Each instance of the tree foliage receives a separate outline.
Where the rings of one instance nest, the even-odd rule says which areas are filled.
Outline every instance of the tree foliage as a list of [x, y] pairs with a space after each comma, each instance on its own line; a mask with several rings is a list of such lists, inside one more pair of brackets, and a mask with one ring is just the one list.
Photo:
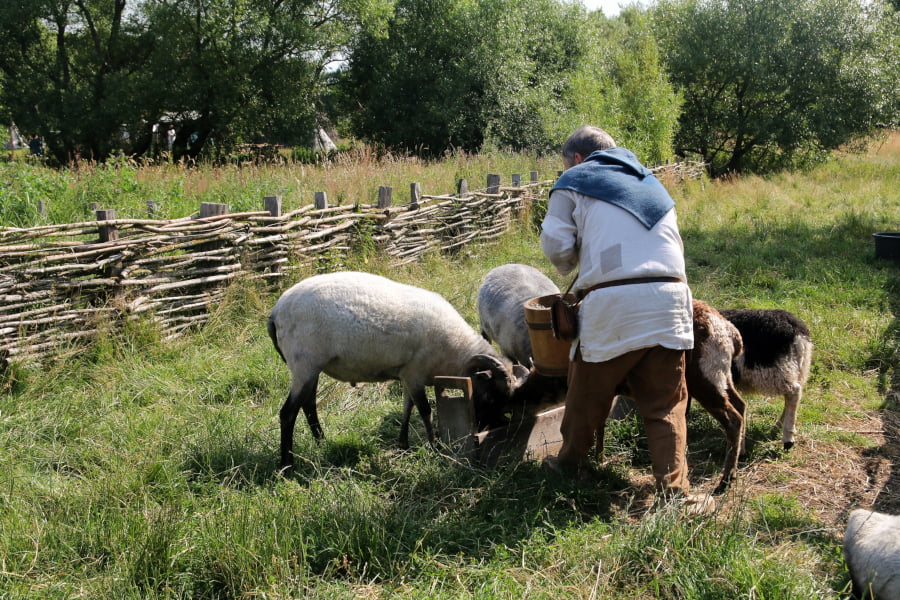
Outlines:
[[385, 35], [365, 35], [350, 53], [347, 70], [342, 74], [340, 86], [351, 128], [356, 135], [392, 147], [439, 155], [448, 148], [479, 149], [488, 134], [505, 146], [520, 148], [543, 142], [529, 137], [529, 124], [537, 117], [533, 97], [554, 86], [559, 73], [572, 66], [580, 52], [578, 26], [564, 22], [578, 9], [549, 0], [399, 0]]
[[78, 148], [84, 155], [102, 159], [120, 148], [141, 154], [150, 150], [152, 124], [162, 120], [176, 121], [179, 132], [175, 154], [195, 154], [215, 139], [217, 149], [235, 142], [265, 137], [279, 141], [295, 141], [309, 133], [315, 120], [323, 71], [363, 28], [378, 28], [391, 9], [391, 0], [225, 0], [218, 2], [198, 0], [37, 0], [0, 5], [0, 105], [6, 105], [25, 131], [40, 131], [47, 139], [50, 150], [62, 161]]
[[623, 146], [628, 147], [646, 162], [662, 162], [672, 157], [672, 145], [679, 114], [680, 100], [668, 81], [650, 25], [644, 13], [633, 8], [624, 10], [619, 19], [607, 20], [597, 13], [593, 15], [586, 53], [567, 76], [558, 104], [544, 110], [544, 120], [555, 139], [562, 139], [581, 124], [588, 123], [603, 127]]
[[2, 102], [11, 111], [23, 132], [40, 132], [46, 137], [49, 150], [61, 159], [70, 158], [75, 151], [104, 156], [109, 152], [130, 110], [134, 96], [129, 79], [146, 58], [145, 44], [137, 23], [125, 14], [125, 0], [34, 0], [30, 2], [4, 3], [0, 9], [0, 71], [3, 75]]
[[882, 4], [850, 0], [661, 0], [653, 14], [671, 79], [685, 99], [675, 146], [679, 155], [697, 154], [710, 164], [714, 173], [767, 170], [800, 165], [821, 158], [826, 152], [873, 132], [880, 124], [895, 122], [897, 107], [896, 48], [897, 20]]
[[622, 145], [640, 146], [634, 150], [644, 159], [657, 160], [668, 156], [678, 103], [661, 69], [651, 33], [639, 14], [610, 24], [600, 13], [587, 14], [581, 5], [549, 0], [400, 0], [385, 36], [367, 36], [351, 52], [348, 69], [342, 75], [341, 88], [352, 131], [360, 137], [394, 147], [436, 154], [454, 146], [475, 152], [485, 147], [542, 150], [555, 149], [573, 129], [587, 121], [610, 129]]

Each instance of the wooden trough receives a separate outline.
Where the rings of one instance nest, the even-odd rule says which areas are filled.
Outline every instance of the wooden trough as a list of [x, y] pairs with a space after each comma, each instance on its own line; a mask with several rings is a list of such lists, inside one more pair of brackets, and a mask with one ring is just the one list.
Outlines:
[[477, 431], [471, 381], [468, 377], [436, 377], [434, 384], [437, 413], [437, 429], [441, 441], [457, 455], [464, 456], [484, 465], [491, 466], [497, 463], [502, 456], [517, 460], [540, 460], [549, 455], [556, 455], [562, 443], [560, 426], [564, 412], [563, 404], [520, 407], [513, 408], [509, 424], [484, 431]]

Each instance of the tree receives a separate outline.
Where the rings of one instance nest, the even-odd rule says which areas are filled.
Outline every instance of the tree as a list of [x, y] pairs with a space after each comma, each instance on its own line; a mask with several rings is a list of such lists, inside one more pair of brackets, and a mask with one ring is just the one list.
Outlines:
[[130, 108], [129, 78], [146, 56], [136, 22], [125, 14], [126, 0], [34, 0], [30, 2], [5, 3], [0, 9], [0, 71], [4, 80], [0, 92], [0, 103], [6, 104], [23, 131], [40, 132], [46, 137], [48, 151], [61, 161], [71, 158], [75, 152], [99, 158], [106, 157], [120, 139], [121, 124], [126, 121]]
[[588, 15], [581, 5], [548, 0], [400, 0], [385, 36], [365, 36], [349, 55], [349, 67], [341, 76], [340, 87], [353, 134], [395, 148], [438, 154], [453, 146], [474, 152], [486, 147], [555, 151], [573, 129], [588, 120], [606, 126], [622, 123], [620, 142], [641, 141], [643, 157], [668, 157], [677, 102], [660, 68], [656, 48], [648, 27], [639, 17], [609, 27], [601, 13]]
[[588, 123], [602, 127], [612, 135], [619, 145], [627, 147], [645, 162], [661, 162], [672, 158], [672, 144], [679, 114], [680, 101], [667, 79], [658, 48], [645, 12], [629, 7], [616, 19], [608, 20], [598, 13], [592, 14], [592, 26], [586, 47], [590, 49], [577, 63], [576, 69], [567, 74], [559, 106], [548, 106], [544, 114], [544, 120], [555, 139], [563, 139], [580, 124]]
[[484, 94], [476, 75], [463, 77], [473, 64], [473, 48], [465, 33], [471, 21], [467, 13], [467, 3], [459, 0], [399, 0], [385, 32], [374, 32], [361, 37], [348, 55], [348, 67], [339, 77], [342, 112], [348, 115], [351, 129], [356, 135], [395, 148], [415, 149], [421, 152], [439, 153], [449, 146], [471, 147], [480, 144], [479, 134], [470, 127], [469, 115], [478, 108]]
[[709, 163], [712, 174], [747, 171], [760, 171], [800, 165], [820, 159], [830, 150], [872, 133], [880, 124], [896, 119], [896, 43], [897, 19], [880, 4], [856, 0], [661, 0], [652, 14], [671, 78], [684, 99], [675, 147], [679, 155], [697, 154]]
[[[357, 33], [365, 28], [378, 28], [392, 5], [386, 0], [332, 0], [328, 1], [236, 0], [213, 2], [202, 0], [147, 0], [146, 11], [158, 40], [150, 69], [165, 95], [157, 100], [159, 106], [175, 116], [181, 126], [175, 149], [195, 156], [203, 146], [220, 150], [238, 142], [278, 141], [284, 143], [306, 142], [318, 120], [321, 88], [328, 65], [337, 59]], [[191, 135], [196, 139], [188, 148]]]
[[326, 68], [361, 30], [379, 27], [392, 7], [392, 0], [133, 0], [33, 0], [29, 2], [5, 2], [0, 7], [0, 100], [26, 131], [43, 131], [54, 156], [64, 162], [78, 149], [83, 156], [101, 160], [120, 149], [141, 155], [150, 149], [152, 124], [165, 120], [177, 122], [176, 158], [183, 154], [196, 155], [213, 139], [218, 150], [239, 141], [295, 141], [310, 134], [319, 106], [318, 96]]
[[486, 142], [489, 146], [537, 151], [555, 151], [570, 132], [560, 133], [548, 127], [555, 115], [570, 112], [563, 95], [571, 73], [577, 70], [581, 61], [588, 59], [592, 28], [586, 14], [578, 5], [564, 5], [556, 0], [540, 1], [525, 0], [502, 3], [484, 2], [485, 12], [490, 11], [489, 16], [481, 16], [482, 22], [500, 22], [505, 24], [496, 35], [484, 39], [484, 64], [490, 64], [489, 57], [496, 59], [486, 77], [487, 96], [483, 114]]

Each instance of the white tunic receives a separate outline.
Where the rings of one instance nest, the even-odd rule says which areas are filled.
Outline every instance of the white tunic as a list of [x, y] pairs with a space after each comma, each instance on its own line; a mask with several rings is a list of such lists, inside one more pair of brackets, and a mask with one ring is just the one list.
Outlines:
[[[560, 188], [551, 194], [549, 208], [542, 225], [541, 242], [543, 252], [563, 276], [569, 273], [578, 265], [580, 269], [574, 290], [586, 289], [601, 282], [639, 277], [674, 276], [686, 282], [683, 244], [678, 230], [675, 209], [670, 210], [651, 230], [647, 230], [634, 216], [614, 205]], [[579, 311], [580, 337], [573, 345], [573, 351], [580, 342], [582, 358], [589, 363], [606, 361], [633, 350], [659, 345], [670, 349], [691, 349], [693, 345], [691, 292], [686, 283], [659, 282], [617, 286], [592, 291], [584, 300]]]

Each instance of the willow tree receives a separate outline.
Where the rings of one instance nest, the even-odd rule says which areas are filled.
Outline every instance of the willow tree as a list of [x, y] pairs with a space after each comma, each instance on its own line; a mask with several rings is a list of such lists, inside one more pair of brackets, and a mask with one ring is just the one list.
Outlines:
[[398, 0], [396, 12], [385, 32], [363, 37], [352, 51], [341, 81], [345, 109], [353, 132], [360, 137], [394, 147], [437, 155], [450, 147], [474, 151], [487, 147], [555, 151], [576, 126], [588, 121], [615, 130], [621, 143], [640, 146], [642, 158], [653, 160], [668, 157], [678, 102], [663, 74], [654, 39], [639, 13], [610, 25], [600, 13], [588, 14], [580, 4], [551, 0]]
[[882, 3], [857, 0], [660, 0], [653, 14], [670, 78], [684, 98], [675, 147], [680, 155], [697, 154], [710, 164], [713, 174], [748, 171], [763, 171], [806, 164], [823, 158], [831, 150], [864, 137], [885, 124], [896, 123], [898, 90], [897, 56], [898, 15]]

